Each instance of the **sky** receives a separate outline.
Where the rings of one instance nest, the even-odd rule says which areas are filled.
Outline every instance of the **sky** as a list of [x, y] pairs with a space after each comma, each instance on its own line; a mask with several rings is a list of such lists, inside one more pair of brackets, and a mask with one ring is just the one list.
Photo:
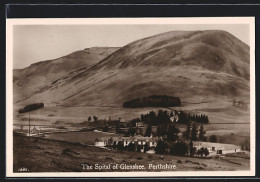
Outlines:
[[121, 47], [133, 41], [143, 38], [166, 32], [180, 30], [186, 31], [203, 30], [223, 30], [228, 32], [235, 36], [242, 41], [249, 45], [250, 44], [249, 29], [249, 24], [211, 24], [209, 25], [205, 24], [201, 25], [197, 24], [165, 24], [157, 25], [159, 24], [133, 25], [115, 25], [109, 24], [111, 25], [15, 25], [13, 31], [13, 69], [21, 69], [27, 67], [36, 62], [54, 59], [64, 56], [76, 51], [92, 47]]

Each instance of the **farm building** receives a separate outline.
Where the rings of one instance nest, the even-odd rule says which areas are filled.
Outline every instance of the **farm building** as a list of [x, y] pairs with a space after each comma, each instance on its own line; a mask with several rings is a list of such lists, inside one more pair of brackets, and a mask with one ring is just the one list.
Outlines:
[[143, 122], [136, 122], [136, 127], [144, 127], [145, 125], [145, 123]]
[[222, 154], [233, 153], [240, 152], [240, 147], [236, 145], [230, 144], [219, 143], [203, 142], [194, 142], [193, 145], [195, 148], [199, 149], [203, 147], [203, 148], [207, 148], [211, 155], [212, 154]]
[[96, 139], [94, 145], [97, 147], [105, 147], [106, 146], [108, 142], [108, 138], [106, 137], [101, 137], [100, 139]]
[[124, 145], [125, 146], [129, 145], [131, 143], [135, 143], [139, 145], [143, 145], [148, 144], [149, 147], [153, 147], [157, 145], [158, 138], [156, 137], [146, 137], [135, 135], [137, 136], [131, 137], [112, 137], [113, 142], [115, 142], [115, 144], [118, 144], [118, 142], [122, 141]]
[[32, 136], [39, 135], [41, 131], [42, 130], [38, 129], [34, 126], [31, 130], [30, 128], [30, 135], [28, 130], [28, 133], [26, 133], [26, 136]]
[[146, 137], [140, 136], [128, 137], [124, 137], [118, 136], [120, 137], [103, 137], [99, 139], [96, 139], [95, 144], [95, 146], [100, 147], [105, 147], [114, 145], [118, 145], [119, 142], [121, 142], [125, 148], [127, 146], [130, 144], [136, 144], [136, 146], [140, 146], [142, 152], [144, 151], [145, 145], [150, 148], [148, 153], [154, 153], [154, 149], [157, 145], [158, 139], [157, 137]]

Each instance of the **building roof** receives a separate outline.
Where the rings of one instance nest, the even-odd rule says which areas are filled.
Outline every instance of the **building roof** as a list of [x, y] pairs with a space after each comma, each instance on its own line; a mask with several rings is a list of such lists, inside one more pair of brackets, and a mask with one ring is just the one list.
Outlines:
[[95, 142], [104, 142], [109, 141], [107, 140], [111, 137], [102, 137], [100, 138], [96, 138]]
[[115, 141], [130, 141], [128, 142], [135, 141], [147, 141], [145, 142], [153, 141], [157, 141], [158, 139], [158, 137], [145, 137], [137, 135], [133, 137], [113, 137], [111, 138]]
[[207, 142], [193, 142], [194, 147], [195, 146], [199, 146], [200, 145], [202, 147], [206, 148], [210, 148], [214, 147], [218, 150], [229, 150], [240, 149], [240, 147], [236, 145], [232, 144], [217, 143]]

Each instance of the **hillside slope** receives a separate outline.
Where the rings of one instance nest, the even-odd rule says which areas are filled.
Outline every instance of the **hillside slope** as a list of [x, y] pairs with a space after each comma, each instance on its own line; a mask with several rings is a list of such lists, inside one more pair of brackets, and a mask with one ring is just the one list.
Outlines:
[[189, 102], [211, 102], [225, 99], [242, 98], [249, 101], [249, 80], [250, 76], [249, 65], [249, 47], [231, 34], [223, 31], [176, 31], [160, 34], [133, 42], [121, 48], [91, 67], [87, 67], [71, 74], [67, 74], [51, 84], [44, 90], [40, 91], [24, 101], [29, 103], [37, 101], [47, 103], [53, 103], [71, 106], [74, 105], [93, 105], [98, 106], [103, 105], [118, 106], [122, 106], [123, 102], [129, 100], [140, 97], [145, 97], [151, 95], [167, 95], [180, 97], [182, 101]]
[[43, 92], [50, 85], [56, 80], [61, 77], [79, 69], [86, 69], [97, 63], [101, 60], [109, 55], [119, 48], [99, 47], [90, 48], [83, 50], [74, 52], [66, 56], [57, 59], [45, 61], [38, 62], [33, 64], [26, 68], [22, 69], [17, 69], [13, 71], [14, 95], [14, 102], [21, 101], [33, 95], [33, 94]]

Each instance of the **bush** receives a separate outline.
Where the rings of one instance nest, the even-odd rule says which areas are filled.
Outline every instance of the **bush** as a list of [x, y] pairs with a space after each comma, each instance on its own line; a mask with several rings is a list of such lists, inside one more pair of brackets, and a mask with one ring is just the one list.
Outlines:
[[71, 149], [67, 148], [63, 150], [62, 153], [63, 154], [68, 154], [66, 153], [71, 152]]
[[207, 156], [209, 155], [209, 152], [207, 148], [205, 148], [204, 151], [204, 155]]
[[137, 160], [142, 160], [144, 158], [140, 157], [137, 157]]
[[182, 163], [182, 161], [180, 160], [178, 160], [177, 163]]
[[158, 154], [162, 154], [166, 153], [167, 144], [165, 143], [161, 140], [159, 140], [157, 146], [155, 148], [155, 153]]
[[119, 150], [123, 150], [124, 149], [124, 145], [122, 141], [119, 141], [117, 145], [116, 146], [117, 149]]
[[242, 150], [250, 151], [250, 141], [247, 139], [243, 141], [243, 143], [242, 141], [240, 145]]
[[204, 147], [200, 148], [197, 152], [197, 154], [201, 156], [202, 158], [203, 155], [208, 156], [209, 154], [209, 152], [207, 148], [202, 148]]
[[153, 158], [153, 156], [152, 155], [148, 155], [148, 158]]
[[215, 135], [210, 135], [209, 140], [209, 142], [216, 143], [217, 141], [217, 136]]
[[133, 153], [136, 149], [136, 144], [134, 143], [130, 143], [127, 148], [129, 152], [130, 151], [133, 151]]
[[188, 153], [188, 145], [186, 143], [182, 142], [176, 142], [178, 143], [173, 143], [175, 144], [171, 147], [170, 152], [172, 155], [184, 156], [185, 155]]

